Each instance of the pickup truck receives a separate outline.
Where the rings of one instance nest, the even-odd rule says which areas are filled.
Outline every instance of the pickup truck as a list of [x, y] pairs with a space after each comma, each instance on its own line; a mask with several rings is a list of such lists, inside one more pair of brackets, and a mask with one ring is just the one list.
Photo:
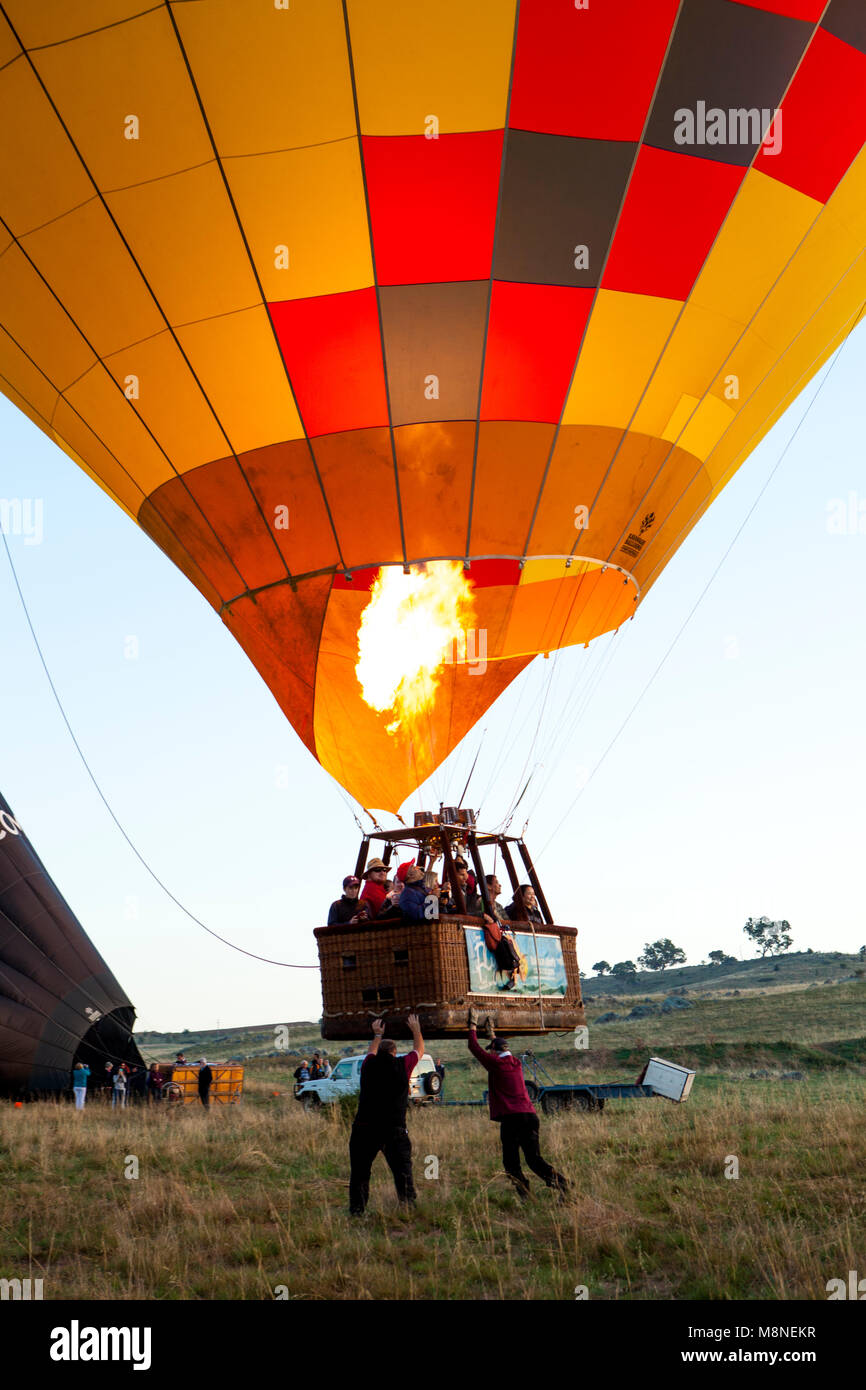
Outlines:
[[[342, 1096], [357, 1095], [360, 1090], [360, 1076], [361, 1066], [367, 1054], [345, 1058], [337, 1062], [329, 1078], [302, 1082], [295, 1087], [295, 1098], [309, 1111], [317, 1109], [321, 1104], [335, 1102]], [[432, 1057], [425, 1053], [420, 1059], [410, 1078], [409, 1093], [410, 1100], [417, 1105], [437, 1101], [442, 1091], [442, 1080], [436, 1071]]]

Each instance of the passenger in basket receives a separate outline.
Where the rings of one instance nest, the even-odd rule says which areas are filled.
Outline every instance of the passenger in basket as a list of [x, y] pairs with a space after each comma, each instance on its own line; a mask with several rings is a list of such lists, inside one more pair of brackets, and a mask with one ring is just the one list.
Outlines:
[[405, 876], [405, 883], [400, 900], [400, 908], [403, 919], [415, 923], [424, 923], [427, 919], [425, 911], [425, 901], [427, 894], [424, 872], [416, 866], [412, 865], [408, 869]]
[[358, 909], [358, 897], [360, 889], [360, 880], [353, 875], [343, 878], [343, 896], [331, 904], [328, 915], [327, 925], [345, 924], [354, 917]]
[[425, 906], [425, 919], [431, 921], [437, 921], [440, 915], [440, 903], [441, 887], [435, 871], [429, 870], [424, 873]]
[[463, 886], [468, 915], [480, 916], [484, 914], [483, 898], [478, 888], [474, 873], [468, 871], [466, 881]]
[[503, 890], [500, 882], [495, 874], [487, 874], [485, 877], [487, 882], [489, 895], [493, 909], [493, 914], [497, 922], [501, 923], [509, 920], [506, 915], [505, 911], [497, 901]]
[[416, 1199], [412, 1170], [412, 1150], [406, 1124], [410, 1076], [424, 1053], [424, 1044], [417, 1015], [411, 1013], [407, 1019], [413, 1040], [413, 1049], [404, 1057], [398, 1057], [395, 1041], [384, 1038], [385, 1024], [381, 1019], [372, 1022], [373, 1038], [361, 1068], [359, 1105], [352, 1128], [349, 1147], [350, 1162], [349, 1205], [351, 1215], [363, 1216], [369, 1197], [369, 1181], [373, 1163], [378, 1153], [383, 1152], [392, 1174], [399, 1202], [406, 1208], [413, 1207]]
[[386, 882], [388, 875], [387, 867], [380, 858], [373, 858], [366, 867], [363, 877], [365, 882], [360, 895], [362, 901], [369, 901], [373, 910], [373, 917], [377, 916], [384, 905], [386, 894]]
[[477, 1012], [471, 1007], [468, 1016], [468, 1045], [471, 1052], [487, 1071], [489, 1079], [488, 1094], [491, 1121], [499, 1123], [504, 1167], [518, 1194], [524, 1200], [529, 1196], [530, 1184], [521, 1167], [520, 1155], [522, 1150], [528, 1165], [549, 1187], [557, 1190], [562, 1201], [570, 1188], [567, 1180], [542, 1158], [539, 1145], [539, 1120], [526, 1089], [522, 1064], [511, 1052], [505, 1038], [494, 1036], [487, 1050], [482, 1049], [477, 1040]]
[[401, 905], [401, 899], [404, 889], [404, 879], [395, 878], [390, 884], [382, 909], [378, 913], [376, 920], [381, 921], [386, 919], [401, 920], [403, 916]]
[[543, 924], [544, 920], [539, 910], [535, 892], [531, 885], [526, 884], [520, 886], [514, 893], [512, 904], [506, 909], [507, 916], [513, 921], [526, 921], [536, 924]]
[[[449, 878], [446, 873], [443, 877], [441, 889], [439, 909], [441, 916], [457, 915], [459, 911], [456, 901], [451, 889]], [[455, 875], [466, 897], [467, 889], [468, 867], [465, 860], [456, 856], [454, 862]]]

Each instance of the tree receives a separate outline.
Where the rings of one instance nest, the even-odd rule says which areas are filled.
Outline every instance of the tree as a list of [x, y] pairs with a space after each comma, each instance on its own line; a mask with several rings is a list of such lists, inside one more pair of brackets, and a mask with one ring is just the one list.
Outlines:
[[712, 965], [721, 965], [731, 958], [723, 950], [714, 950], [709, 953], [709, 960]]
[[749, 918], [743, 929], [746, 935], [753, 941], [760, 951], [762, 958], [769, 954], [775, 955], [783, 953], [789, 949], [793, 939], [788, 921], [772, 921], [765, 916], [757, 919]]
[[639, 963], [649, 970], [653, 971], [657, 970], [662, 971], [669, 966], [684, 963], [686, 959], [685, 952], [674, 944], [668, 937], [652, 943], [647, 943], [642, 954], [638, 958]]
[[611, 975], [619, 979], [633, 979], [637, 973], [637, 969], [635, 963], [630, 960], [615, 963], [611, 969]]
[[603, 976], [605, 972], [609, 972], [611, 969], [610, 965], [607, 961], [603, 960], [594, 964], [592, 968], [598, 975]]

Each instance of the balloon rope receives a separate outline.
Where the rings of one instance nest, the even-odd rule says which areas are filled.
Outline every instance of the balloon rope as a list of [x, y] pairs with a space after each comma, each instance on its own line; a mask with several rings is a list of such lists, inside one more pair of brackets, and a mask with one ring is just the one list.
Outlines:
[[[646, 694], [655, 681], [716, 578], [782, 463], [817, 399], [850, 338], [850, 333], [836, 350], [808, 405], [744, 518], [695, 602], [669, 646], [587, 779], [539, 853], [544, 854], [561, 830], [591, 781], [631, 720]], [[864, 311], [864, 303], [855, 318], [855, 326]]]
[[274, 966], [297, 969], [319, 970], [319, 965], [307, 964], [300, 965], [266, 958], [239, 946], [216, 933], [189, 910], [170, 890], [140, 852], [119, 820], [102, 790], [76, 737], [56, 688], [47, 664], [27, 607], [5, 534], [0, 530], [15, 585], [23, 611], [48, 683], [68, 732], [90, 780], [113, 822], [141, 865], [168, 898], [194, 923], [223, 944], [249, 957]]

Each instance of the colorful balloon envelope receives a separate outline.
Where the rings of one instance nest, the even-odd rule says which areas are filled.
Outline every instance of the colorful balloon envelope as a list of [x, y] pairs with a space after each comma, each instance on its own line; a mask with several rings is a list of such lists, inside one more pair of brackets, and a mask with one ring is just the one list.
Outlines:
[[[363, 804], [395, 811], [536, 654], [591, 640], [628, 620], [709, 503], [855, 324], [866, 295], [866, 8], [856, 0], [521, 0], [441, 0], [433, 7], [396, 0], [212, 0], [144, 7], [132, 0], [6, 0], [0, 25], [0, 111], [7, 136], [0, 154], [0, 374], [4, 391], [111, 495], [191, 579], [244, 648], [312, 754]], [[446, 609], [440, 579], [455, 596], [427, 651], [415, 653], [413, 626]], [[377, 675], [396, 657], [389, 686], [372, 694], [358, 668]]]

